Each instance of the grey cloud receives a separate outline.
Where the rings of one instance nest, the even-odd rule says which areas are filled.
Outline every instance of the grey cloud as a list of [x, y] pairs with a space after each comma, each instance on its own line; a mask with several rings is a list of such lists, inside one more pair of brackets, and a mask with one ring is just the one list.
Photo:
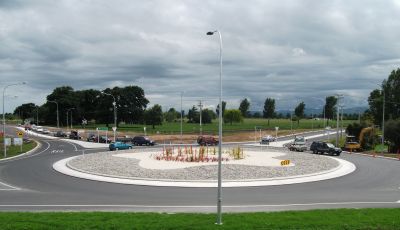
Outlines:
[[309, 0], [295, 1], [165, 1], [91, 1], [69, 0], [55, 1], [44, 0], [40, 1], [0, 1], [0, 73], [0, 85], [4, 85], [10, 81], [28, 81], [29, 85], [20, 93], [28, 95], [6, 103], [6, 110], [10, 111], [19, 104], [33, 101], [43, 103], [47, 94], [59, 85], [71, 85], [74, 89], [101, 88], [133, 84], [141, 86], [154, 103], [176, 108], [180, 106], [180, 91], [185, 91], [184, 107], [189, 108], [197, 99], [202, 98], [210, 105], [217, 105], [219, 81], [219, 40], [217, 36], [205, 36], [206, 31], [220, 28], [223, 38], [223, 95], [229, 106], [234, 107], [246, 96], [252, 101], [252, 108], [261, 108], [266, 96], [279, 98], [279, 107], [287, 109], [303, 99], [309, 107], [318, 107], [322, 103], [312, 97], [323, 98], [338, 92], [343, 92], [349, 95], [346, 100], [347, 106], [358, 106], [373, 88], [375, 83], [380, 83], [399, 64], [400, 43], [398, 39], [400, 22], [398, 18], [400, 6], [396, 1], [313, 1]]

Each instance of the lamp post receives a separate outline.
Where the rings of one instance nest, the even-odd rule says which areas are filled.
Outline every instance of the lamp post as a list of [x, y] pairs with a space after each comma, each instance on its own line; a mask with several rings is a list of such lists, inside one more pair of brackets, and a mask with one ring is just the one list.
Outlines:
[[219, 136], [218, 155], [218, 185], [217, 206], [217, 219], [216, 224], [221, 225], [222, 223], [222, 188], [221, 167], [221, 162], [222, 152], [221, 148], [222, 142], [222, 36], [219, 30], [212, 31], [208, 32], [207, 31], [207, 35], [214, 35], [214, 33], [218, 33], [219, 37], [220, 45], [220, 87], [219, 106], [220, 110], [219, 111]]
[[2, 110], [3, 120], [3, 136], [4, 152], [4, 158], [6, 158], [7, 154], [6, 142], [5, 127], [5, 93], [7, 88], [11, 86], [20, 85], [26, 84], [26, 82], [22, 82], [20, 83], [10, 84], [5, 86], [3, 89], [3, 106]]
[[59, 113], [58, 102], [56, 101], [49, 101], [47, 102], [55, 103], [57, 108], [57, 113], [56, 111], [57, 115], [57, 127], [59, 130]]
[[114, 142], [116, 141], [116, 137], [117, 121], [117, 112], [116, 101], [114, 95], [110, 94], [111, 93], [106, 93], [102, 91], [101, 90], [101, 94], [111, 96], [113, 99], [114, 116], [114, 126], [113, 130], [114, 136]]
[[71, 112], [71, 114], [70, 117], [71, 115], [70, 120], [71, 121], [70, 124], [71, 122], [70, 127], [72, 130], [72, 110], [76, 109], [74, 108], [71, 108], [67, 109], [67, 129], [68, 127], [68, 114], [70, 110]]
[[39, 125], [39, 121], [38, 116], [39, 106], [36, 105], [36, 125], [38, 126]]
[[337, 120], [336, 135], [336, 146], [338, 146], [339, 142], [339, 119], [340, 107], [339, 109], [340, 105], [339, 107], [340, 102], [340, 98], [344, 96], [341, 94], [336, 94], [337, 100], [337, 105], [338, 103], [337, 110]]
[[182, 101], [183, 93], [181, 90], [180, 96], [180, 100], [181, 98], [180, 103], [180, 135], [181, 145], [182, 143], [182, 135], [183, 121], [182, 106]]

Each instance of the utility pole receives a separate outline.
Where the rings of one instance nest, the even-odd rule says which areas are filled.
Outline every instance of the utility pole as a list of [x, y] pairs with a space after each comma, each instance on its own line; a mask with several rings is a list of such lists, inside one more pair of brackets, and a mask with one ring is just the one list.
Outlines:
[[339, 123], [340, 107], [340, 98], [344, 96], [341, 94], [336, 94], [337, 100], [337, 122], [336, 127], [337, 125], [336, 130], [336, 145], [338, 148], [339, 142]]
[[200, 100], [198, 105], [200, 110], [200, 136], [202, 136], [202, 109], [203, 105], [201, 100]]

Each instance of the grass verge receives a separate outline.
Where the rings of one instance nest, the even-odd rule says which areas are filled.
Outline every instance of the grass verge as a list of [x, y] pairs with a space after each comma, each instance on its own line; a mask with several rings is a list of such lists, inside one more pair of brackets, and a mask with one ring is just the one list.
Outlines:
[[3, 229], [108, 229], [400, 229], [400, 209], [336, 209], [331, 210], [292, 211], [282, 212], [258, 213], [229, 213], [223, 215], [223, 225], [218, 226], [214, 224], [216, 215], [212, 214], [184, 213], [175, 214], [157, 213], [136, 213], [78, 212], [24, 213], [20, 212], [0, 213], [0, 228]]
[[[37, 143], [34, 141], [32, 141], [28, 143], [23, 143], [22, 148], [22, 152], [21, 150], [21, 146], [13, 146], [15, 145], [9, 146], [7, 148], [7, 158], [19, 155], [20, 154], [24, 153], [31, 150], [36, 147]], [[3, 138], [0, 138], [0, 159], [3, 159], [4, 157], [4, 151]]]

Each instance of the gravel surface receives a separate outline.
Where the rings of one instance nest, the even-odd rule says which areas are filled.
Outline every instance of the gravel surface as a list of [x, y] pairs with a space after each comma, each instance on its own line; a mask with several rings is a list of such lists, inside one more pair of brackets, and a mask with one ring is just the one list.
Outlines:
[[[181, 169], [167, 169], [161, 170], [147, 169], [143, 168], [138, 165], [139, 160], [126, 158], [112, 157], [117, 152], [104, 152], [100, 153], [89, 154], [75, 158], [68, 162], [67, 166], [76, 170], [93, 174], [106, 175], [114, 177], [127, 178], [161, 180], [182, 180], [186, 181], [217, 180], [217, 165], [198, 166]], [[225, 181], [230, 180], [247, 180], [266, 179], [280, 177], [285, 177], [309, 174], [318, 173], [324, 171], [331, 170], [339, 166], [339, 162], [333, 159], [323, 156], [315, 155], [305, 152], [287, 152], [284, 150], [278, 150], [268, 149], [268, 151], [274, 151], [285, 152], [286, 156], [277, 157], [277, 159], [285, 160], [289, 160], [296, 165], [294, 166], [265, 167], [242, 165], [227, 164], [223, 163], [222, 172], [222, 176]]]

